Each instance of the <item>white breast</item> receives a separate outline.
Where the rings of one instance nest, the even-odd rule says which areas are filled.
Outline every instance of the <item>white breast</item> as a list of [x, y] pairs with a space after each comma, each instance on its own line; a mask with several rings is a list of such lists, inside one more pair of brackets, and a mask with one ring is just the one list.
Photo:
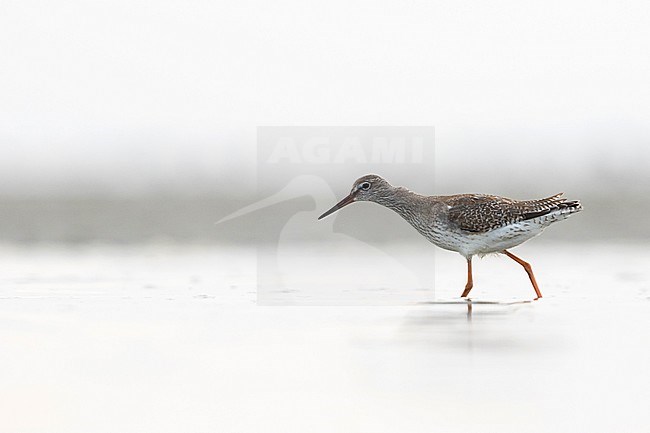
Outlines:
[[482, 255], [501, 251], [518, 245], [542, 233], [544, 226], [531, 221], [523, 221], [483, 233], [470, 235], [466, 237], [465, 243], [461, 248], [461, 254], [468, 256], [477, 254]]
[[457, 252], [466, 257], [477, 255], [483, 255], [491, 253], [500, 252], [506, 249], [514, 247], [540, 234], [546, 226], [530, 220], [516, 223], [486, 232], [482, 233], [469, 234], [465, 232], [447, 231], [438, 231], [426, 233], [426, 236], [430, 241], [441, 248]]

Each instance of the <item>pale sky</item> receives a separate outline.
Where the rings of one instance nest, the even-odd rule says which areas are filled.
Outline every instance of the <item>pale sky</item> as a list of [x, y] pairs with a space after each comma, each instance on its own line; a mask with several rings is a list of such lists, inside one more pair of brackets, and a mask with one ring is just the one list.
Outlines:
[[633, 188], [644, 184], [650, 144], [650, 3], [642, 1], [504, 1], [490, 2], [468, 1], [332, 1], [316, 3], [301, 1], [41, 1], [20, 0], [0, 2], [0, 194], [69, 194], [77, 192], [135, 194], [164, 190], [188, 193], [204, 188], [209, 191], [255, 188], [257, 125], [435, 125], [439, 184], [443, 188], [467, 187], [475, 190], [504, 185], [492, 171], [517, 179], [552, 173], [555, 180], [568, 181], [577, 174], [596, 180], [619, 173], [637, 180]]

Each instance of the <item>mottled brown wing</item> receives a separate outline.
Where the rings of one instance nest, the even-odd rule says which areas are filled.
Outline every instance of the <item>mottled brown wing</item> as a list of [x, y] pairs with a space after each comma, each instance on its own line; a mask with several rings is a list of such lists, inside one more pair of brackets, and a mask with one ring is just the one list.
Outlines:
[[519, 221], [535, 218], [549, 213], [567, 203], [561, 193], [550, 197], [537, 200], [519, 201], [497, 196], [473, 194], [450, 196], [445, 202], [449, 206], [448, 213], [449, 221], [465, 231], [480, 233], [489, 231]]

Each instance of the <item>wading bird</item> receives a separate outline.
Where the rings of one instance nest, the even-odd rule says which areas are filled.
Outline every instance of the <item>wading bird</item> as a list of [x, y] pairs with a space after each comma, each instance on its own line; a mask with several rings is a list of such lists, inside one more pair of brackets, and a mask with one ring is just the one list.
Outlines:
[[562, 193], [543, 199], [519, 201], [493, 195], [475, 194], [465, 194], [445, 196], [426, 196], [415, 193], [403, 187], [394, 187], [380, 176], [371, 174], [356, 180], [349, 195], [320, 216], [319, 220], [356, 201], [370, 201], [384, 206], [396, 212], [432, 243], [441, 248], [460, 253], [467, 261], [467, 283], [460, 297], [467, 297], [473, 287], [472, 268], [472, 257], [476, 255], [483, 256], [490, 253], [500, 253], [504, 254], [523, 266], [529, 277], [538, 299], [542, 297], [530, 264], [509, 252], [508, 250], [538, 235], [548, 226], [582, 210], [580, 201], [564, 199]]

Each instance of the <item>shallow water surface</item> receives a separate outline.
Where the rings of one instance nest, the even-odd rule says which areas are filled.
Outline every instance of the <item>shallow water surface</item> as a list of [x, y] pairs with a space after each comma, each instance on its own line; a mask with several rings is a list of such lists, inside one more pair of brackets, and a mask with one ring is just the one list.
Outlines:
[[415, 287], [408, 293], [406, 283], [354, 291], [356, 272], [353, 265], [326, 276], [335, 291], [345, 287], [354, 297], [338, 299], [342, 305], [321, 305], [323, 292], [309, 287], [310, 276], [295, 275], [304, 285], [284, 292], [284, 301], [298, 294], [306, 306], [257, 306], [256, 253], [251, 249], [192, 247], [80, 247], [75, 249], [2, 247], [0, 285], [0, 421], [3, 431], [40, 432], [135, 432], [148, 431], [333, 432], [466, 432], [647, 431], [649, 392], [650, 281], [644, 272], [650, 255], [645, 245], [526, 245], [515, 251], [532, 263], [545, 298], [532, 302], [534, 292], [521, 267], [505, 258], [488, 257], [475, 263], [472, 304], [457, 298], [464, 285], [464, 260], [455, 254], [437, 253], [431, 286]]

